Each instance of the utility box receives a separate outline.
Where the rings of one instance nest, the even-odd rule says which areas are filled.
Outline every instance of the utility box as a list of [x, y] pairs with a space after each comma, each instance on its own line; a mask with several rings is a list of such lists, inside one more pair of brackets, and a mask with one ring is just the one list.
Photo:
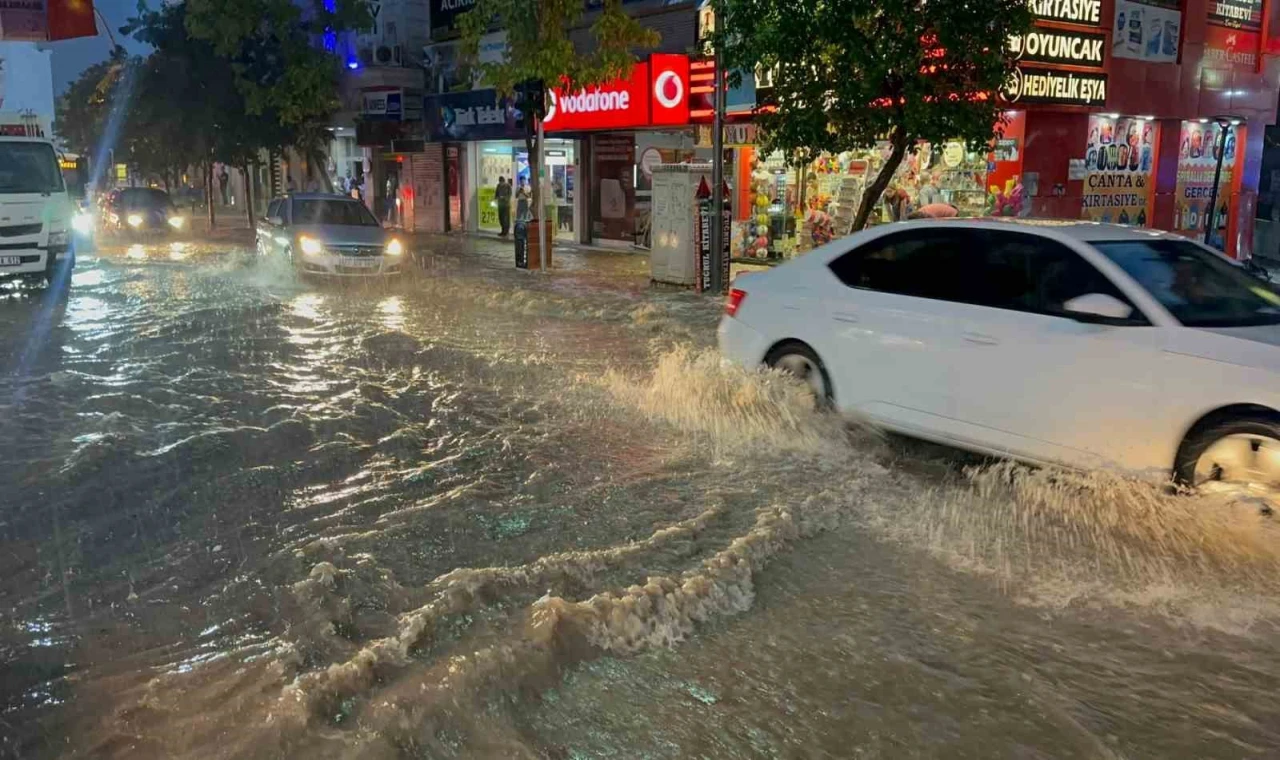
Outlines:
[[695, 285], [697, 272], [696, 255], [697, 194], [700, 186], [710, 187], [711, 163], [681, 163], [656, 165], [652, 171], [650, 264], [652, 281], [680, 285]]

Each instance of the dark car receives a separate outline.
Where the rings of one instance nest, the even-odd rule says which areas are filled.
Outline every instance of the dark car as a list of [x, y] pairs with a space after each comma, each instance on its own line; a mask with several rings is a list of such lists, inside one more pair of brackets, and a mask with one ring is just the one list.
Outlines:
[[180, 213], [167, 192], [154, 188], [122, 188], [112, 192], [106, 199], [102, 213], [102, 226], [109, 231], [131, 233], [180, 231], [186, 227], [187, 217]]

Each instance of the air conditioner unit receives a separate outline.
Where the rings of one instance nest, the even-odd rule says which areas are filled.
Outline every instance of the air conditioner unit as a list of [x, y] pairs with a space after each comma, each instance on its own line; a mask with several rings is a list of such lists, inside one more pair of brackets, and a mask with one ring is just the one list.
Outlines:
[[384, 45], [378, 47], [376, 51], [376, 58], [378, 64], [385, 65], [391, 63], [393, 52], [390, 47]]

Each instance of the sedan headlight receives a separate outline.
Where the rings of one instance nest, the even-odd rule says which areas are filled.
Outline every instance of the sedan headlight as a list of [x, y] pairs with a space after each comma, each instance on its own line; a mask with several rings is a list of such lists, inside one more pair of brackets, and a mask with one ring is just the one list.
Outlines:
[[132, 227], [138, 227], [142, 225], [144, 221], [143, 215], [132, 213], [126, 217], [127, 224]]
[[299, 246], [302, 252], [307, 255], [316, 255], [324, 252], [324, 246], [322, 242], [314, 238], [302, 235], [299, 239]]
[[399, 239], [393, 238], [388, 241], [385, 247], [385, 253], [392, 256], [400, 256], [403, 252], [403, 245]]
[[185, 227], [186, 220], [183, 216], [172, 216], [167, 219], [167, 223], [174, 229], [181, 229]]

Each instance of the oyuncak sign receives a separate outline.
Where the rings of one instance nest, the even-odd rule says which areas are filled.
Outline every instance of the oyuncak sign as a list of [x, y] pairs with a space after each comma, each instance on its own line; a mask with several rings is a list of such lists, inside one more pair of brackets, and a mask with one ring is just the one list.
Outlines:
[[547, 113], [542, 121], [546, 131], [583, 131], [687, 124], [689, 120], [689, 63], [686, 55], [654, 54], [646, 61], [635, 64], [630, 77], [570, 92], [558, 87], [549, 91]]

